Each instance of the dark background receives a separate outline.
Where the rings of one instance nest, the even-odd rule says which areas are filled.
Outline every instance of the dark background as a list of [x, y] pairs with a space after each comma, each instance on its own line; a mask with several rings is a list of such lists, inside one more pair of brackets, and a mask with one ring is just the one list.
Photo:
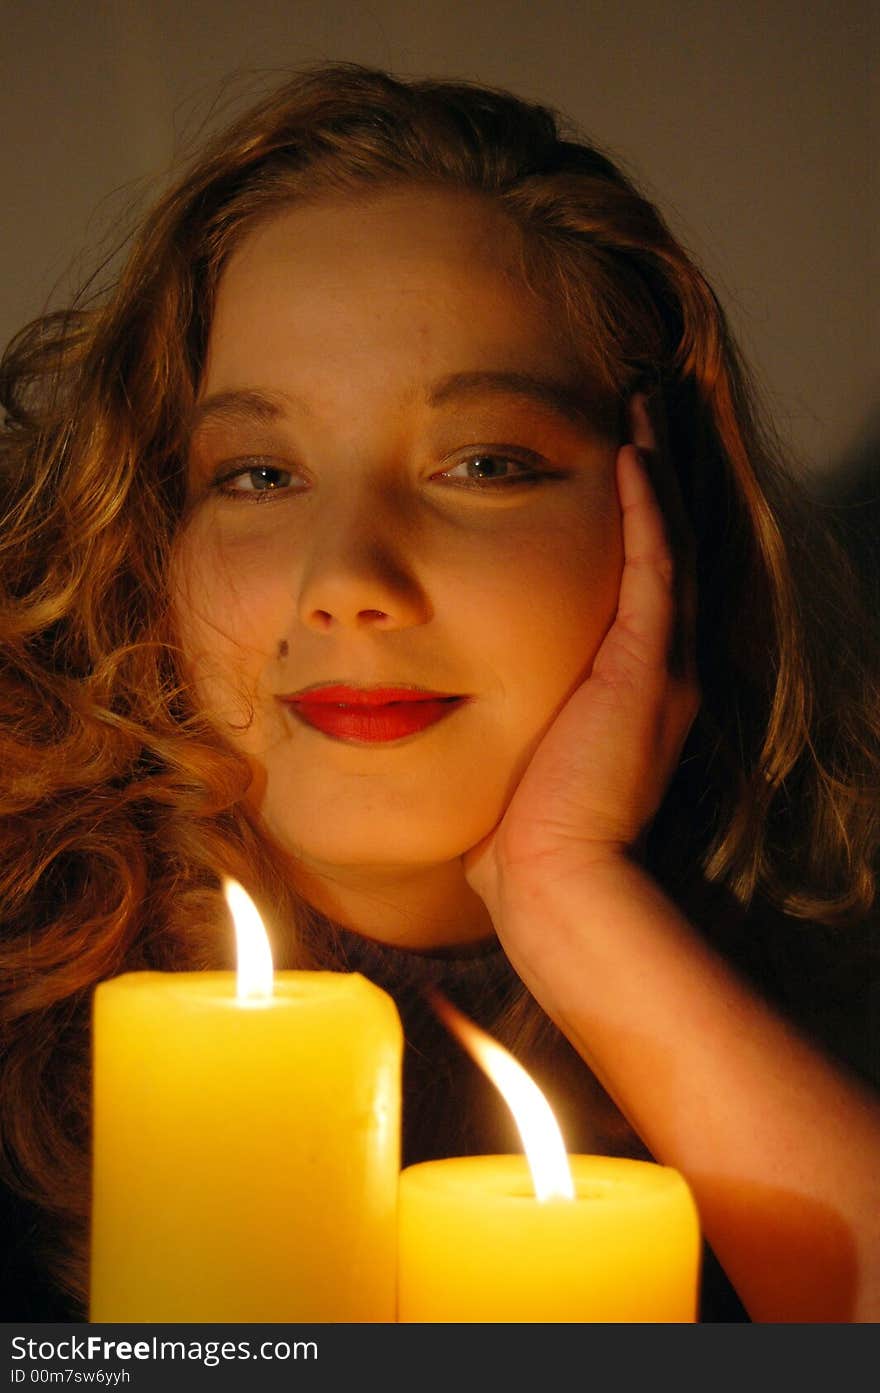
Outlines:
[[148, 197], [182, 147], [290, 66], [330, 58], [377, 64], [404, 75], [446, 75], [501, 85], [559, 107], [638, 177], [710, 276], [761, 379], [778, 427], [812, 475], [841, 478], [864, 474], [877, 450], [880, 193], [878, 189], [880, 10], [872, 0], [653, 0], [443, 0], [186, 0], [0, 0], [0, 343], [50, 303], [58, 303], [94, 264], [99, 241], [141, 197]]

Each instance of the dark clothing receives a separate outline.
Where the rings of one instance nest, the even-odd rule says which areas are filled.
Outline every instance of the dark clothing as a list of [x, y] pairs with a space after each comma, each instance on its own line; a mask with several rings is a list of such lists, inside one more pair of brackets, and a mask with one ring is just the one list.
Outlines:
[[0, 1308], [0, 1321], [53, 1322], [82, 1321], [82, 1315], [71, 1301], [52, 1284], [39, 1258], [41, 1217], [40, 1211], [20, 1199], [4, 1187], [0, 1187]]

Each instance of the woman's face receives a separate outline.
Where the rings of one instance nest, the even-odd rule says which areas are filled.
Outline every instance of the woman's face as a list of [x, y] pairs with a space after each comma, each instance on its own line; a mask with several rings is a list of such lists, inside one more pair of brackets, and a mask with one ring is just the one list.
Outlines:
[[174, 603], [196, 690], [219, 727], [248, 758], [254, 774], [250, 797], [275, 841], [319, 878], [338, 879], [349, 871], [409, 874], [455, 861], [496, 825], [541, 735], [590, 666], [615, 610], [622, 560], [612, 443], [598, 434], [584, 408], [582, 373], [549, 308], [529, 293], [516, 274], [516, 234], [501, 213], [477, 195], [419, 188], [293, 207], [253, 230], [233, 253], [220, 282], [191, 448], [191, 518], [179, 542]]

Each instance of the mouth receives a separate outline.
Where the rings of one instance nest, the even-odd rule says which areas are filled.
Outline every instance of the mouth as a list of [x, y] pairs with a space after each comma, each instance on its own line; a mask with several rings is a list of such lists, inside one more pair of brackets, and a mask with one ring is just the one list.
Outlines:
[[302, 723], [335, 740], [352, 743], [387, 743], [397, 741], [425, 730], [443, 720], [470, 699], [466, 696], [433, 691], [417, 687], [352, 687], [341, 684], [322, 684], [277, 699]]

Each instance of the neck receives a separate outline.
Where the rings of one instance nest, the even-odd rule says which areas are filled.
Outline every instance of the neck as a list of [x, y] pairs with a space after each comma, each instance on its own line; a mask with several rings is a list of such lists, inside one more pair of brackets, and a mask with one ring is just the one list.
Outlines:
[[394, 947], [425, 953], [476, 946], [495, 936], [492, 922], [484, 903], [468, 885], [459, 860], [430, 867], [365, 866], [326, 866], [298, 861], [294, 869], [294, 885], [306, 901], [335, 922], [366, 937]]

